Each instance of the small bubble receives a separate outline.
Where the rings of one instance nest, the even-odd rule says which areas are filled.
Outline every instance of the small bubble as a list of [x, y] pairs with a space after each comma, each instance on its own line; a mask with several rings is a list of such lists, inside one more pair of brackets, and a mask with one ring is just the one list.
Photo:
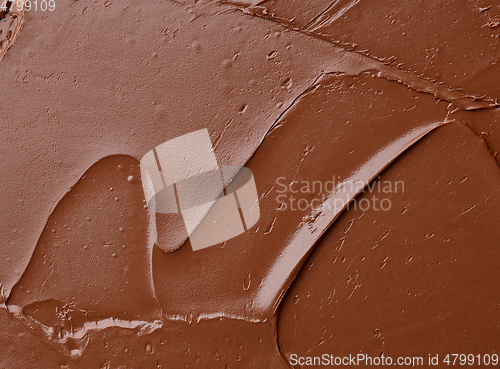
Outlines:
[[153, 348], [152, 343], [151, 345], [150, 343], [146, 345], [145, 349], [148, 354], [151, 354], [153, 352]]
[[291, 78], [286, 78], [282, 83], [282, 87], [288, 90], [292, 88], [292, 82]]
[[382, 269], [386, 266], [388, 258], [388, 257], [389, 256], [385, 257], [382, 263], [379, 268]]
[[[381, 340], [384, 341], [384, 336], [383, 335], [380, 329], [379, 330], [378, 328], [374, 330], [374, 336], [377, 338]], [[384, 343], [383, 341], [383, 345], [384, 345]]]
[[246, 292], [247, 291], [250, 289], [251, 283], [251, 275], [252, 274], [248, 273], [245, 278], [243, 284], [243, 288]]
[[242, 113], [243, 113], [247, 110], [248, 106], [246, 104], [242, 104], [239, 109], [239, 112]]
[[193, 43], [192, 41], [191, 48], [194, 50], [199, 53], [202, 49], [200, 42], [196, 41], [194, 41]]
[[128, 183], [129, 182], [132, 182], [134, 179], [135, 178], [131, 175], [130, 174], [127, 178]]
[[333, 301], [333, 299], [335, 295], [335, 290], [331, 292], [330, 292], [327, 299], [327, 304], [330, 305], [331, 305], [331, 304]]
[[268, 59], [270, 60], [276, 58], [277, 54], [278, 54], [277, 51], [271, 51], [267, 56]]

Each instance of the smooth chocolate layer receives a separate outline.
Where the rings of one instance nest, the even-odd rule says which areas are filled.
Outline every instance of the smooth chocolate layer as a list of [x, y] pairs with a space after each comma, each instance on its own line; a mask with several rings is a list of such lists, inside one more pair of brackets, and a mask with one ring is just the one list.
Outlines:
[[27, 323], [67, 355], [79, 357], [87, 344], [89, 332], [115, 326], [133, 329], [141, 333], [150, 332], [161, 327], [161, 311], [156, 299], [151, 278], [150, 225], [140, 181], [140, 173], [136, 159], [124, 156], [110, 156], [98, 162], [88, 170], [71, 190], [59, 203], [50, 216], [25, 272], [13, 290], [8, 301], [8, 310]]
[[[357, 72], [363, 68], [355, 59], [319, 40], [313, 42], [305, 35], [299, 37], [263, 20], [249, 21], [238, 12], [222, 12], [218, 6], [201, 6], [195, 10], [169, 2], [158, 1], [147, 5], [127, 1], [107, 7], [103, 3], [60, 5], [55, 12], [42, 17], [40, 13], [28, 12], [26, 26], [15, 44], [23, 47], [12, 48], [1, 65], [0, 87], [8, 104], [0, 106], [3, 119], [2, 134], [2, 187], [0, 202], [10, 213], [0, 218], [0, 228], [5, 229], [0, 263], [0, 280], [8, 292], [21, 276], [48, 218], [59, 201], [93, 164], [109, 155], [124, 154], [140, 159], [143, 154], [164, 141], [201, 128], [208, 127], [220, 165], [243, 165], [260, 144], [268, 130], [278, 118], [325, 69]], [[178, 222], [169, 229], [159, 226], [161, 236], [168, 240], [167, 250], [178, 248], [187, 238], [180, 219], [170, 217], [164, 222]]]
[[[0, 348], [0, 367], [130, 368], [290, 368], [290, 355], [352, 354], [421, 355], [452, 352], [495, 353], [498, 334], [498, 189], [500, 184], [498, 118], [498, 6], [484, 1], [450, 3], [338, 1], [185, 1], [57, 3], [55, 12], [0, 13], [0, 88], [7, 103], [0, 104], [2, 206], [0, 260]], [[253, 229], [222, 244], [193, 252], [180, 214], [150, 214], [145, 203], [138, 164], [144, 154], [165, 141], [207, 127], [219, 165], [246, 165], [253, 172], [260, 197], [261, 218]], [[299, 190], [306, 207], [290, 202], [292, 183], [326, 183], [334, 178], [337, 191]], [[381, 211], [354, 207], [374, 198], [390, 199], [391, 208]], [[386, 192], [375, 184], [404, 182], [404, 191]]]
[[334, 1], [267, 0], [257, 7], [248, 8], [249, 12], [282, 24], [291, 29], [321, 38], [350, 50], [354, 50], [398, 69], [404, 69], [431, 81], [435, 81], [455, 89], [462, 89], [467, 92], [496, 99], [500, 97], [498, 78], [500, 71], [499, 56], [500, 18], [500, 5], [492, 0], [466, 1], [434, 1], [430, 4], [408, 0], [395, 2], [390, 0], [376, 1], [344, 0]]
[[497, 283], [499, 266], [498, 245], [500, 234], [498, 224], [500, 193], [499, 189], [500, 173], [484, 142], [461, 124], [454, 123], [435, 130], [409, 150], [376, 180], [382, 183], [404, 181], [404, 192], [384, 193], [377, 184], [358, 198], [358, 203], [377, 197], [391, 199], [391, 211], [350, 208], [334, 224], [307, 261], [281, 307], [278, 333], [281, 350], [287, 355], [320, 356], [324, 353], [334, 353], [339, 356], [362, 352], [371, 356], [423, 356], [438, 354], [442, 357], [451, 352], [493, 353], [498, 351], [498, 311], [500, 291]]
[[[439, 104], [429, 95], [408, 94], [404, 86], [377, 77], [373, 74], [364, 74], [358, 77], [331, 75], [320, 79], [276, 124], [259, 149], [246, 165], [254, 172], [257, 187], [261, 192], [260, 206], [262, 214], [256, 229], [216, 247], [193, 253], [189, 246], [167, 255], [155, 248], [153, 256], [153, 276], [159, 300], [166, 314], [179, 315], [192, 312], [197, 316], [210, 315], [260, 319], [262, 315], [270, 319], [306, 255], [343, 209], [363, 188], [354, 188], [329, 195], [323, 200], [325, 209], [310, 209], [303, 211], [280, 207], [277, 178], [284, 178], [286, 183], [301, 179], [325, 183], [335, 177], [336, 181], [367, 184], [406, 149], [427, 132], [445, 122], [447, 104]], [[311, 201], [320, 194], [308, 193], [303, 195]], [[243, 288], [246, 279], [252, 280], [247, 289]], [[204, 278], [193, 278], [200, 272]], [[329, 98], [337, 103], [331, 105]]]

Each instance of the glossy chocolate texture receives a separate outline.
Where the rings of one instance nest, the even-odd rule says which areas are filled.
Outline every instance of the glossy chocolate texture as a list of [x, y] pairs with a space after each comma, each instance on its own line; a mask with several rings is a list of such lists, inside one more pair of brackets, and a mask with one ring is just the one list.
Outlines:
[[[498, 354], [499, 258], [500, 149], [499, 60], [500, 6], [493, 1], [347, 1], [301, 0], [233, 1], [144, 1], [57, 2], [55, 11], [0, 11], [1, 168], [0, 321], [0, 368], [291, 368], [291, 356], [349, 355], [363, 352], [373, 356], [422, 356], [451, 353]], [[259, 195], [260, 219], [252, 229], [222, 244], [193, 252], [180, 214], [154, 214], [146, 207], [138, 164], [143, 155], [166, 140], [207, 127], [219, 165], [247, 166], [253, 173]], [[360, 185], [337, 193], [300, 192], [303, 201], [324, 206], [293, 210], [278, 202], [280, 183], [326, 181]], [[375, 198], [390, 200], [390, 210], [354, 206]], [[378, 185], [404, 183], [404, 189], [388, 192]]]

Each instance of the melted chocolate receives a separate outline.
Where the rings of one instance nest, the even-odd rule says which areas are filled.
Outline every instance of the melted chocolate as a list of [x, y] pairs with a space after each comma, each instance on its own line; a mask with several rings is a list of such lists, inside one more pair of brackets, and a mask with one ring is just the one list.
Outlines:
[[8, 49], [12, 46], [23, 27], [25, 18], [25, 9], [22, 5], [25, 1], [5, 1], [1, 3], [0, 14], [0, 61], [2, 60]]
[[[418, 355], [455, 352], [494, 353], [498, 299], [498, 191], [500, 180], [497, 153], [500, 149], [498, 97], [498, 6], [483, 0], [464, 4], [439, 1], [431, 4], [354, 1], [185, 1], [58, 3], [50, 13], [5, 11], [0, 14], [0, 87], [8, 104], [1, 104], [2, 194], [0, 281], [1, 367], [79, 368], [106, 367], [288, 368], [292, 354], [306, 356], [327, 354]], [[144, 154], [165, 141], [207, 127], [219, 165], [245, 165], [252, 170], [260, 197], [261, 217], [253, 229], [222, 244], [193, 252], [179, 214], [149, 214], [145, 204], [138, 164]], [[280, 187], [289, 188], [284, 199], [290, 199], [292, 181], [326, 183], [334, 178], [337, 191], [301, 191], [301, 200], [318, 206], [295, 210], [279, 201]], [[373, 197], [390, 199], [391, 208], [383, 211], [355, 208]], [[404, 191], [387, 193], [376, 184], [404, 182]]]
[[[482, 354], [497, 352], [499, 287], [491, 282], [498, 278], [498, 213], [500, 173], [484, 142], [463, 125], [454, 123], [433, 131], [413, 147], [383, 173], [377, 181], [405, 181], [404, 192], [391, 193], [392, 206], [389, 212], [351, 208], [341, 215], [307, 261], [284, 302], [281, 310], [278, 330], [280, 347], [286, 355], [315, 356], [332, 352], [339, 356], [362, 352], [374, 356], [424, 356], [438, 354], [442, 357], [451, 352], [464, 351]], [[357, 201], [375, 196], [388, 197], [374, 185], [372, 191], [363, 193]]]

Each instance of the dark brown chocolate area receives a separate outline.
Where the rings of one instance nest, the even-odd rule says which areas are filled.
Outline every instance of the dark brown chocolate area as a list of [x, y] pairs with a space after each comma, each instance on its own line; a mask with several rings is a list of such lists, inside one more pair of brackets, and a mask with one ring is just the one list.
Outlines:
[[7, 368], [29, 368], [34, 367], [47, 369], [60, 368], [74, 369], [79, 368], [143, 368], [147, 369], [188, 367], [224, 369], [229, 368], [260, 368], [285, 369], [289, 367], [278, 351], [272, 327], [268, 324], [226, 320], [203, 321], [199, 323], [173, 322], [149, 335], [138, 336], [136, 332], [115, 328], [110, 328], [95, 334], [87, 347], [83, 356], [77, 361], [64, 357], [31, 332], [20, 322], [10, 316], [4, 309], [0, 309], [0, 344], [2, 348], [0, 359], [0, 366]]
[[498, 334], [499, 274], [498, 240], [500, 236], [498, 225], [500, 173], [483, 141], [462, 125], [452, 124], [436, 130], [413, 147], [381, 175], [377, 182], [404, 180], [404, 192], [385, 194], [377, 185], [357, 199], [358, 203], [364, 200], [391, 198], [391, 211], [362, 210], [354, 207], [343, 213], [309, 258], [286, 298], [281, 310], [278, 330], [280, 346], [285, 355], [314, 356], [329, 352], [341, 356], [362, 352], [371, 356], [390, 356], [439, 354], [443, 357], [450, 352], [492, 353], [497, 351]]
[[25, 272], [10, 294], [7, 304], [8, 310], [36, 331], [42, 339], [46, 339], [64, 354], [78, 358], [87, 345], [91, 331], [112, 327], [119, 327], [149, 332], [161, 326], [161, 310], [156, 299], [151, 277], [151, 249], [153, 244], [149, 214], [146, 208], [140, 177], [139, 164], [135, 159], [125, 156], [111, 156], [101, 160], [90, 168], [57, 205], [48, 220]]
[[[165, 313], [175, 315], [188, 311], [196, 315], [204, 313], [261, 320], [262, 315], [271, 319], [277, 306], [305, 257], [340, 212], [342, 208], [328, 210], [320, 217], [317, 209], [308, 208], [298, 212], [289, 205], [282, 209], [281, 189], [295, 179], [322, 182], [363, 181], [367, 183], [402, 153], [405, 147], [429, 130], [444, 122], [446, 114], [446, 103], [439, 104], [429, 95], [409, 93], [404, 86], [367, 73], [357, 77], [331, 75], [320, 79], [278, 122], [261, 146], [247, 164], [254, 174], [258, 190], [262, 194], [260, 199], [261, 217], [254, 229], [221, 245], [192, 253], [189, 243], [174, 253], [166, 254], [155, 248], [153, 255], [153, 278], [159, 300]], [[323, 200], [320, 193], [306, 193], [301, 196], [318, 206]], [[247, 289], [243, 288], [247, 280], [252, 281]], [[355, 192], [348, 195], [351, 199], [357, 196]], [[285, 199], [295, 194], [287, 192]], [[371, 164], [373, 157], [380, 158]]]
[[124, 156], [112, 156], [101, 160], [90, 168], [57, 205], [48, 220], [25, 272], [11, 294], [7, 304], [23, 307], [46, 300], [54, 299], [69, 305], [73, 304], [79, 309], [87, 312], [87, 320], [101, 320], [109, 317], [128, 320], [152, 320], [160, 318], [150, 277], [151, 265], [150, 222], [143, 195], [138, 162], [132, 158]]
[[473, 129], [475, 133], [485, 141], [491, 153], [500, 165], [500, 158], [499, 154], [500, 150], [500, 108], [496, 108], [494, 109], [485, 109], [478, 111], [458, 111], [452, 114], [451, 117], [459, 120]]

